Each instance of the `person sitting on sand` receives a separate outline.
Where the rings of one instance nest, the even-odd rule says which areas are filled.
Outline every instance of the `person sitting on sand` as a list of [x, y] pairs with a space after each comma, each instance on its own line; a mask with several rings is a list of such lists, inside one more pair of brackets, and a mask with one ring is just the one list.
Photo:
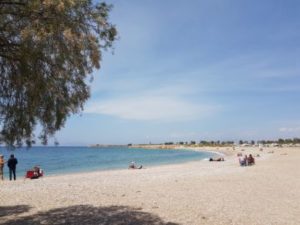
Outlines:
[[142, 169], [142, 165], [141, 164], [138, 168], [136, 165], [134, 161], [132, 161], [129, 166], [128, 168], [131, 169]]
[[33, 171], [33, 177], [30, 179], [36, 179], [42, 176], [43, 176], [43, 170], [38, 166], [34, 166]]
[[221, 157], [216, 159], [210, 158], [209, 161], [224, 161], [224, 159], [225, 158]]
[[239, 156], [239, 162], [240, 166], [245, 166], [245, 162], [242, 156]]
[[254, 165], [255, 164], [255, 160], [252, 155], [251, 153], [248, 158], [248, 165]]
[[130, 163], [128, 168], [130, 169], [134, 169], [135, 168], [135, 164], [136, 163], [132, 162]]

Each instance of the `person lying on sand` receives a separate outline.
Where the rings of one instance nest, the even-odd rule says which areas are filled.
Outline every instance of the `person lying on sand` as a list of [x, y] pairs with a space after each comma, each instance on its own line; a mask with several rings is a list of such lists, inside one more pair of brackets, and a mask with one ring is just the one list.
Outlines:
[[215, 158], [217, 159], [211, 158], [210, 157], [209, 161], [224, 161], [224, 158], [222, 157], [218, 158]]
[[138, 165], [137, 167], [134, 161], [132, 161], [129, 166], [128, 169], [142, 169], [143, 166], [141, 164], [138, 168]]

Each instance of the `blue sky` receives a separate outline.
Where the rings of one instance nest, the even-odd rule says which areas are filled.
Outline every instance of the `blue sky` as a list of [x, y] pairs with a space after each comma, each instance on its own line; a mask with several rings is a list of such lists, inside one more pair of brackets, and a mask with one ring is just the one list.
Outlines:
[[250, 1], [230, 0], [200, 0], [178, 1], [133, 0], [129, 1], [110, 0], [114, 7], [111, 16], [111, 22], [117, 25], [120, 37], [115, 45], [114, 53], [104, 52], [101, 69], [94, 72], [94, 80], [91, 86], [91, 97], [81, 114], [70, 117], [65, 127], [55, 135], [61, 145], [116, 144], [141, 143], [175, 141], [276, 139], [280, 137], [300, 137], [300, 63], [300, 0], [254, 0]]

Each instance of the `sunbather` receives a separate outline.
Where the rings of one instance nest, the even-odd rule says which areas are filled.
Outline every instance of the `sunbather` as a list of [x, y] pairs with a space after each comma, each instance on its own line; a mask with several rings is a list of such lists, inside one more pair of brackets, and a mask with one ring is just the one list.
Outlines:
[[209, 161], [224, 161], [224, 158], [222, 157], [218, 158], [215, 158], [217, 159], [211, 158], [210, 157]]
[[141, 164], [138, 168], [138, 165], [137, 167], [134, 161], [132, 161], [129, 166], [128, 168], [131, 169], [142, 169], [143, 166]]

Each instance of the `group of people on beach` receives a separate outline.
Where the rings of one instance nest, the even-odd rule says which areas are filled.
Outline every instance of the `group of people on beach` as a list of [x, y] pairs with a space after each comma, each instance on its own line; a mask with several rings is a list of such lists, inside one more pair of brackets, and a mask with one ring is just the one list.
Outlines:
[[[11, 154], [10, 157], [7, 162], [7, 165], [9, 169], [9, 177], [11, 181], [13, 177], [14, 180], [16, 180], [16, 166], [18, 163], [17, 157], [16, 159], [14, 155], [15, 154]], [[3, 180], [4, 180], [4, 166], [6, 162], [5, 163], [4, 156], [2, 155], [0, 155], [0, 179]]]
[[253, 154], [249, 154], [249, 156], [245, 155], [243, 158], [242, 154], [238, 154], [240, 166], [250, 166], [255, 164], [255, 160], [253, 156], [251, 155]]
[[[7, 161], [7, 165], [9, 169], [9, 177], [11, 181], [12, 179], [16, 180], [16, 166], [18, 163], [17, 157], [16, 159], [14, 155], [15, 154], [11, 154], [9, 160]], [[240, 166], [250, 166], [255, 164], [255, 160], [251, 153], [248, 157], [246, 154], [243, 158], [242, 152], [238, 154]], [[38, 166], [34, 166], [33, 170], [27, 171], [26, 178], [29, 178], [34, 179], [43, 176], [43, 170]], [[0, 154], [0, 179], [4, 181], [4, 171], [3, 173], [5, 163], [4, 156]], [[142, 165], [138, 166], [136, 164], [133, 160], [129, 165], [128, 169], [142, 169], [143, 167]], [[221, 158], [213, 159], [215, 158], [210, 158], [209, 161], [224, 161], [224, 157], [219, 157]]]
[[[16, 167], [18, 163], [18, 161], [14, 154], [11, 154], [9, 159], [6, 161], [4, 160], [4, 156], [2, 155], [0, 155], [0, 180], [4, 180], [4, 166], [6, 162], [9, 169], [9, 179], [12, 180], [16, 180]], [[34, 166], [33, 169], [27, 171], [25, 177], [25, 178], [36, 179], [43, 176], [44, 173], [40, 166]]]

